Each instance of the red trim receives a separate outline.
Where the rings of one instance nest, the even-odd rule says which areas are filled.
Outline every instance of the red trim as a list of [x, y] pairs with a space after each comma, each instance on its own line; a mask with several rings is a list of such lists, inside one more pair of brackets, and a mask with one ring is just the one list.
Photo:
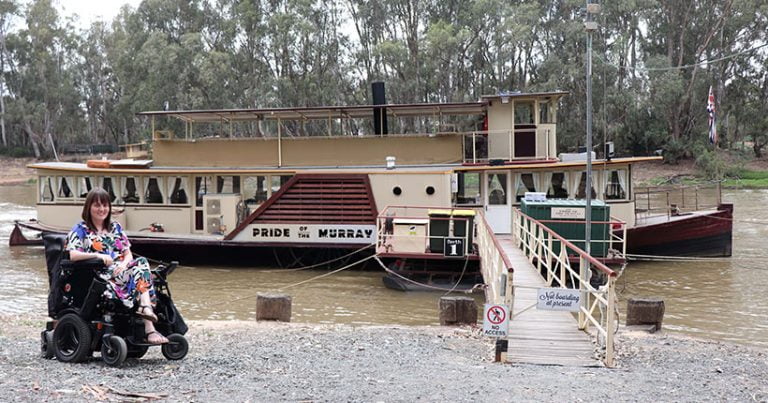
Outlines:
[[[306, 216], [320, 217], [325, 224], [369, 224], [376, 225], [376, 218], [378, 214], [369, 179], [367, 174], [298, 174], [293, 177], [236, 228], [225, 236], [224, 240], [231, 240], [249, 225], [257, 221], [267, 223], [316, 223]], [[341, 188], [333, 189], [324, 189], [325, 185], [316, 181], [327, 181], [330, 186], [335, 180]], [[324, 211], [318, 206], [338, 207], [333, 210]], [[309, 192], [312, 196], [302, 196], [301, 190]], [[357, 183], [344, 183], [344, 181], [357, 181]]]

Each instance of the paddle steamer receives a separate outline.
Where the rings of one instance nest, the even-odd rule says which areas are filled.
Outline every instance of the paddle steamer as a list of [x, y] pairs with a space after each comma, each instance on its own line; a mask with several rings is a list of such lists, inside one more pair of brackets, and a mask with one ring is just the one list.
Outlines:
[[[463, 231], [463, 249], [470, 266], [477, 264], [472, 238], [472, 213], [480, 210], [496, 234], [511, 233], [513, 210], [527, 193], [534, 192], [552, 199], [580, 199], [586, 196], [586, 154], [557, 154], [557, 109], [564, 92], [508, 93], [484, 96], [477, 102], [448, 103], [384, 104], [383, 87], [374, 85], [376, 105], [350, 106], [168, 111], [150, 111], [137, 114], [147, 119], [152, 135], [150, 160], [90, 161], [82, 163], [46, 162], [31, 164], [37, 173], [37, 220], [17, 222], [10, 241], [13, 246], [30, 242], [24, 231], [65, 232], [78, 220], [86, 193], [96, 185], [108, 191], [119, 214], [115, 217], [127, 231], [137, 252], [154, 258], [171, 258], [187, 263], [220, 262], [293, 266], [342, 257], [352, 252], [373, 253], [372, 244], [406, 233], [420, 240], [400, 244], [388, 264], [438, 270], [446, 262], [444, 238], [458, 236], [456, 227], [471, 226]], [[657, 206], [662, 194], [634, 191], [632, 180], [633, 164], [659, 157], [611, 158], [601, 152], [593, 165], [592, 196], [609, 206], [615, 232], [627, 226], [627, 252], [644, 254], [730, 256], [732, 206], [718, 203], [708, 207], [697, 192], [695, 207], [690, 192], [680, 200], [666, 194], [666, 208]], [[695, 211], [682, 211], [686, 201]], [[431, 206], [417, 212], [414, 206]]]

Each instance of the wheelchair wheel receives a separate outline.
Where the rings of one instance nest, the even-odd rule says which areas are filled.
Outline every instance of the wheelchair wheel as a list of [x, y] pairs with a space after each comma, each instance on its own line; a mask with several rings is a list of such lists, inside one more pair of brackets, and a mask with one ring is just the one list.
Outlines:
[[166, 359], [171, 360], [181, 360], [187, 355], [189, 347], [188, 343], [185, 337], [180, 334], [175, 333], [167, 336], [169, 343], [162, 345], [161, 350]]
[[103, 341], [101, 348], [101, 353], [103, 361], [109, 366], [118, 367], [124, 362], [127, 356], [128, 349], [126, 343], [122, 337], [114, 335], [111, 335]]
[[42, 357], [46, 359], [52, 359], [55, 354], [55, 349], [53, 345], [53, 331], [45, 330], [41, 332], [41, 349]]
[[75, 314], [68, 314], [60, 319], [53, 333], [53, 340], [54, 352], [57, 359], [62, 362], [82, 362], [90, 356], [91, 341], [92, 339], [91, 331], [88, 324], [81, 318]]

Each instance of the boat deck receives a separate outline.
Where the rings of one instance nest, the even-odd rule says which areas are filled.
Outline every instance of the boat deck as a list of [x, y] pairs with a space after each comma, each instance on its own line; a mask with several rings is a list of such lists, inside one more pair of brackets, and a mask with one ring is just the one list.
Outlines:
[[509, 341], [507, 361], [513, 363], [589, 367], [603, 366], [595, 354], [595, 347], [589, 334], [578, 329], [575, 317], [571, 312], [540, 310], [536, 310], [537, 289], [547, 287], [543, 278], [520, 249], [514, 244], [511, 236], [498, 236], [499, 244], [513, 266], [514, 299], [509, 328]]

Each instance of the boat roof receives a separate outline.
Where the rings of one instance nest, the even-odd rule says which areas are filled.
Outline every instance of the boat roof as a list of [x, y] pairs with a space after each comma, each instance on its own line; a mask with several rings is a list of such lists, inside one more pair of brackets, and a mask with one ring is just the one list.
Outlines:
[[440, 115], [478, 115], [484, 113], [489, 103], [494, 99], [507, 98], [533, 98], [558, 97], [569, 94], [565, 91], [527, 93], [519, 92], [506, 92], [495, 95], [483, 95], [478, 102], [420, 103], [373, 105], [298, 107], [228, 109], [175, 110], [171, 111], [146, 111], [137, 113], [137, 116], [162, 117], [171, 117], [187, 122], [197, 123], [214, 122], [228, 122], [262, 120], [311, 120], [335, 118], [370, 118], [375, 108], [386, 108], [387, 115], [394, 117], [402, 117]]
[[[62, 162], [45, 162], [30, 164], [28, 168], [72, 172], [87, 172], [97, 174], [104, 173], [134, 175], [201, 174], [214, 174], [218, 173], [233, 174], [253, 174], [258, 173], [289, 174], [300, 172], [305, 173], [392, 173], [396, 174], [411, 173], [436, 173], [496, 170], [515, 170], [554, 169], [585, 166], [587, 161], [571, 161], [567, 162], [553, 161], [551, 162], [541, 162], [519, 163], [503, 165], [466, 165], [457, 163], [453, 164], [403, 165], [399, 165], [393, 169], [389, 169], [384, 165], [356, 166], [286, 166], [282, 167], [268, 166], [240, 167], [180, 167], [168, 166], [126, 169], [122, 168], [97, 168], [89, 167], [84, 163]], [[627, 157], [593, 161], [593, 166], [597, 168], [601, 166], [629, 164], [647, 161], [653, 161], [661, 159], [660, 157]]]

